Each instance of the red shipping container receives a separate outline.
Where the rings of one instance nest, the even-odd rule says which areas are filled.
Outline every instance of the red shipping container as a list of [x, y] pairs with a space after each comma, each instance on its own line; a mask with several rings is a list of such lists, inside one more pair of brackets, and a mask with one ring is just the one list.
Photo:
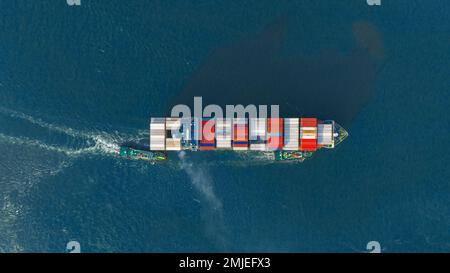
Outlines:
[[317, 140], [315, 139], [300, 139], [300, 150], [303, 151], [316, 151], [317, 149]]
[[317, 119], [315, 118], [301, 118], [300, 121], [300, 126], [303, 127], [317, 127]]
[[203, 120], [202, 123], [202, 137], [199, 142], [199, 150], [214, 150], [215, 148], [215, 121], [213, 120]]

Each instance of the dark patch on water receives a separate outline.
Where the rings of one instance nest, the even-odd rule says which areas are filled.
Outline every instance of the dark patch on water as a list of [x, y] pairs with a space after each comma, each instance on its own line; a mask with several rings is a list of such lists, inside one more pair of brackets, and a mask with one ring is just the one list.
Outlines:
[[333, 119], [346, 127], [349, 123], [374, 94], [376, 76], [383, 58], [383, 48], [379, 33], [371, 24], [363, 22], [355, 23], [352, 28], [356, 43], [349, 53], [343, 53], [331, 50], [325, 51], [313, 56], [301, 55], [286, 55], [282, 53], [282, 48], [285, 42], [288, 29], [287, 20], [281, 19], [268, 26], [259, 34], [216, 50], [206, 59], [199, 69], [195, 72], [179, 95], [172, 100], [167, 115], [170, 115], [170, 109], [177, 104], [188, 104], [193, 110], [193, 96], [203, 96], [203, 106], [210, 104], [217, 104], [223, 107], [228, 104], [280, 105], [280, 113], [281, 117], [312, 116], [322, 119]]

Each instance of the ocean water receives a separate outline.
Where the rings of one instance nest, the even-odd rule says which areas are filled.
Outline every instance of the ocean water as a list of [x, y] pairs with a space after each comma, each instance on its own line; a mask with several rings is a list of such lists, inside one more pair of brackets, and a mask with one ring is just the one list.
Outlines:
[[[68, 6], [65, 1], [18, 1], [0, 2], [0, 252], [66, 252], [66, 243], [74, 240], [80, 243], [82, 252], [335, 252], [365, 252], [368, 241], [378, 241], [383, 252], [450, 252], [450, 208], [449, 137], [450, 7], [447, 1], [382, 1], [382, 6], [368, 6], [364, 0], [342, 1], [113, 1], [81, 0], [81, 6]], [[174, 103], [191, 103], [194, 95], [202, 95], [207, 103], [279, 104], [281, 112], [287, 115], [314, 115], [322, 119], [335, 119], [349, 131], [350, 137], [334, 150], [317, 152], [312, 159], [300, 164], [274, 164], [262, 157], [224, 153], [173, 153], [169, 162], [155, 165], [120, 158], [113, 154], [119, 142], [146, 138], [149, 117], [166, 115]]]

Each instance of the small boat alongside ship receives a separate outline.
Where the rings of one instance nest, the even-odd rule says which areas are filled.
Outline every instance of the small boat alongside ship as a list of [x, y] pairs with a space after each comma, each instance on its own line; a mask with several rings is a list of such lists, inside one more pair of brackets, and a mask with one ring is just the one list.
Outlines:
[[218, 118], [201, 120], [171, 117], [165, 118], [150, 118], [150, 133], [149, 140], [138, 143], [127, 142], [120, 145], [119, 155], [128, 158], [154, 162], [167, 160], [167, 152], [184, 150], [197, 151], [232, 151], [238, 153], [244, 151], [269, 154], [274, 161], [301, 162], [309, 158], [320, 149], [333, 149], [349, 136], [347, 131], [333, 120], [319, 120], [315, 118]]
[[119, 156], [125, 157], [130, 159], [134, 159], [147, 161], [152, 162], [163, 161], [167, 159], [167, 154], [162, 151], [150, 151], [148, 143], [146, 146], [143, 142], [127, 142], [121, 144], [118, 152]]

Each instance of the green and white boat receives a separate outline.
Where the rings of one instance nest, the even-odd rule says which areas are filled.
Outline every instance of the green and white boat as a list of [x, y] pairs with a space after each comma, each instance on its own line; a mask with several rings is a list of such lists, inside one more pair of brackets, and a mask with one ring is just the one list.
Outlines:
[[167, 154], [163, 151], [150, 151], [147, 145], [142, 144], [138, 143], [132, 143], [128, 142], [130, 143], [125, 143], [121, 144], [119, 150], [118, 154], [123, 157], [125, 157], [131, 159], [141, 160], [153, 162], [159, 161], [163, 161], [167, 160]]

